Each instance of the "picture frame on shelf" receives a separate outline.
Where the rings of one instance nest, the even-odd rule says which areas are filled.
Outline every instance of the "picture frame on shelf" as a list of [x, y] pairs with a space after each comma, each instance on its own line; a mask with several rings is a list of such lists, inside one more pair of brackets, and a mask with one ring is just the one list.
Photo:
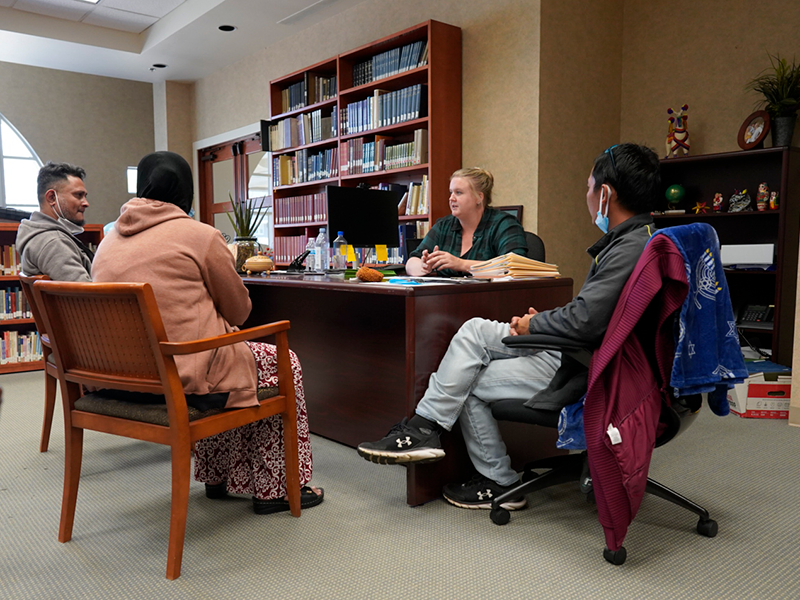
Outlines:
[[744, 150], [758, 149], [763, 148], [763, 143], [770, 129], [770, 117], [768, 112], [764, 110], [760, 110], [752, 113], [745, 119], [740, 128], [737, 139], [739, 147]]

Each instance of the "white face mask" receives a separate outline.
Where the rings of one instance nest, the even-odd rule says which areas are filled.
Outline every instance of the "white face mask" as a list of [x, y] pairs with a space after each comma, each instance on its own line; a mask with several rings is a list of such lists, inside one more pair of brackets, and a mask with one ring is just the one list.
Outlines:
[[[609, 222], [608, 215], [609, 200], [605, 193], [605, 189], [604, 185], [601, 189], [600, 203], [595, 220], [596, 225], [604, 234], [608, 233]], [[605, 214], [601, 213], [603, 202], [605, 199]]]
[[58, 221], [69, 233], [73, 235], [77, 235], [84, 232], [84, 227], [81, 226], [67, 219], [63, 215], [63, 211], [60, 206], [60, 202], [56, 191], [53, 190], [55, 195], [56, 201], [56, 208], [58, 215]]

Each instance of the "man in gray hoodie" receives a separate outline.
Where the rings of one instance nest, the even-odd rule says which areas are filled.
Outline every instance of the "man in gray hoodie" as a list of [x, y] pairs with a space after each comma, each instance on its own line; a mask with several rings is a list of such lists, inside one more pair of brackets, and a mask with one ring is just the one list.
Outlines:
[[23, 273], [30, 275], [44, 274], [57, 281], [91, 282], [91, 263], [94, 256], [91, 250], [75, 236], [83, 232], [84, 212], [88, 206], [86, 188], [83, 181], [85, 172], [83, 168], [64, 163], [49, 162], [40, 169], [37, 180], [37, 192], [40, 210], [33, 212], [30, 218], [22, 220], [18, 229], [16, 245], [21, 255]]

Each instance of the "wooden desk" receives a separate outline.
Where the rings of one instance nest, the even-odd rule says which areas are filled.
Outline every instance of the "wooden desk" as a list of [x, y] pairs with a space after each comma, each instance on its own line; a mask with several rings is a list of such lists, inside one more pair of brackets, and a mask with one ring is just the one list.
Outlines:
[[[244, 278], [254, 305], [246, 326], [251, 326], [279, 319], [291, 319], [290, 346], [301, 360], [311, 432], [356, 448], [359, 443], [381, 439], [393, 424], [410, 415], [426, 389], [429, 376], [437, 367], [452, 337], [464, 321], [477, 316], [503, 321], [525, 313], [530, 305], [542, 311], [562, 305], [572, 299], [572, 280], [568, 278], [490, 283], [478, 282], [439, 285], [397, 286], [352, 282], [317, 276], [274, 276]], [[427, 465], [408, 465], [408, 504], [419, 504], [438, 496], [442, 485], [469, 471], [469, 462], [458, 445], [463, 443], [458, 435], [445, 435], [443, 441], [448, 456], [445, 460]], [[549, 438], [546, 452], [553, 453], [554, 448]], [[525, 436], [527, 444], [531, 444], [528, 428]]]

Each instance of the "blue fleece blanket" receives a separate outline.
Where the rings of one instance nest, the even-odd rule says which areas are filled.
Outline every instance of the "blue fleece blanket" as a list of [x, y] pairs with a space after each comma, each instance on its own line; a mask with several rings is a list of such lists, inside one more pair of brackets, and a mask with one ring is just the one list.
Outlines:
[[707, 392], [709, 405], [714, 413], [723, 417], [730, 412], [725, 392], [736, 384], [742, 382], [748, 375], [741, 351], [729, 293], [719, 253], [719, 243], [715, 230], [706, 223], [693, 223], [659, 230], [656, 235], [667, 235], [683, 255], [689, 287], [689, 292], [680, 312], [677, 328], [676, 352], [671, 375], [671, 384], [677, 397]]

